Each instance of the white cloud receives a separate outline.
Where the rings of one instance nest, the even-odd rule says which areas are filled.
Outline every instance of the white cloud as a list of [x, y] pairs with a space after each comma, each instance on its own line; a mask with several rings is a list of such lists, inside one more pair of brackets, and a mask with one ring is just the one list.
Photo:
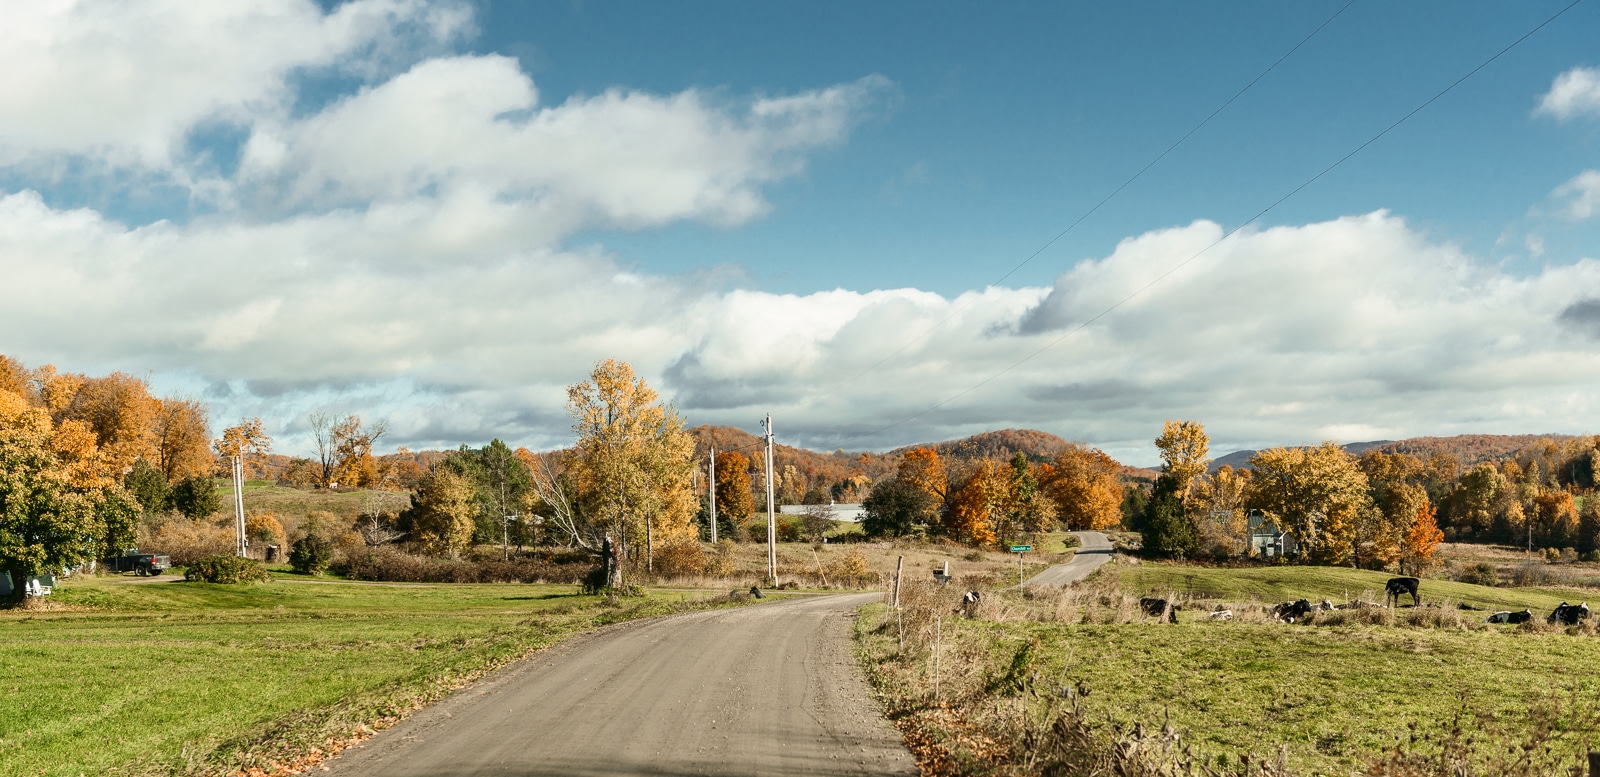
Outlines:
[[417, 40], [448, 41], [468, 27], [471, 14], [460, 4], [417, 0], [353, 0], [326, 14], [311, 0], [230, 0], [226, 2], [58, 0], [8, 4], [0, 22], [0, 165], [35, 164], [64, 157], [88, 159], [97, 164], [165, 172], [178, 163], [185, 137], [199, 124], [214, 121], [247, 125], [258, 117], [285, 114], [293, 101], [288, 79], [303, 69], [340, 66], [368, 71], [398, 51], [418, 49]]
[[1568, 219], [1576, 221], [1586, 220], [1600, 214], [1600, 170], [1586, 170], [1552, 191], [1552, 199], [1560, 201], [1558, 213]]
[[1549, 91], [1542, 96], [1534, 114], [1550, 115], [1562, 120], [1585, 114], [1600, 115], [1600, 68], [1576, 67], [1561, 74], [1555, 78]]
[[[395, 418], [399, 441], [446, 444], [500, 437], [533, 445], [558, 445], [567, 433], [562, 390], [605, 356], [630, 360], [684, 410], [691, 421], [744, 424], [771, 410], [789, 439], [828, 448], [945, 400], [1016, 362], [1221, 234], [1209, 221], [1142, 235], [1062, 275], [1054, 289], [988, 289], [952, 299], [913, 289], [785, 295], [695, 288], [678, 279], [624, 271], [605, 255], [519, 248], [514, 233], [460, 240], [440, 262], [441, 231], [477, 232], [449, 223], [456, 208], [441, 198], [383, 216], [345, 210], [251, 226], [227, 221], [131, 228], [84, 210], [58, 211], [25, 192], [0, 199], [0, 272], [17, 282], [0, 285], [0, 328], [13, 352], [31, 362], [196, 374], [199, 383], [232, 388], [212, 397], [220, 418], [260, 412], [285, 429], [308, 408], [330, 402]], [[1244, 446], [1313, 440], [1336, 431], [1377, 437], [1430, 433], [1579, 429], [1600, 407], [1591, 389], [1600, 379], [1600, 300], [1600, 262], [1589, 260], [1524, 277], [1502, 273], [1381, 213], [1238, 235], [1126, 306], [985, 387], [887, 434], [854, 440], [853, 447], [882, 447], [1009, 426], [1039, 427], [1095, 442], [1140, 461], [1163, 417], [1200, 417], [1219, 439]], [[953, 319], [864, 377], [838, 387], [952, 314]], [[996, 333], [1021, 321], [1023, 334]]]
[[274, 182], [288, 205], [327, 205], [402, 200], [435, 192], [475, 191], [482, 200], [534, 203], [551, 236], [595, 224], [636, 228], [690, 218], [725, 224], [739, 224], [768, 211], [758, 186], [799, 172], [804, 162], [799, 153], [839, 143], [889, 83], [881, 77], [780, 98], [757, 99], [744, 106], [717, 104], [695, 89], [668, 96], [613, 90], [594, 97], [576, 97], [556, 107], [539, 107], [536, 87], [509, 57], [466, 56], [430, 60], [305, 120], [259, 124], [247, 147], [243, 175], [248, 183]]

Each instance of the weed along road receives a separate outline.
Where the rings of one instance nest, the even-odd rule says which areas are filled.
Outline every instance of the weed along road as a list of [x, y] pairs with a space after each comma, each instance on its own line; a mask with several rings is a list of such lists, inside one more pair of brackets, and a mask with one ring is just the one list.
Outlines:
[[878, 594], [805, 598], [620, 625], [563, 642], [430, 706], [327, 763], [338, 777], [465, 777], [472, 775], [607, 777], [615, 775], [916, 775], [917, 769], [900, 736], [872, 701], [849, 644], [850, 619], [857, 607], [880, 599]]
[[1065, 586], [1082, 579], [1111, 559], [1113, 552], [1113, 545], [1105, 533], [1093, 531], [1072, 532], [1080, 539], [1080, 545], [1072, 560], [1067, 563], [1053, 566], [1029, 579], [1026, 585], [1046, 585]]

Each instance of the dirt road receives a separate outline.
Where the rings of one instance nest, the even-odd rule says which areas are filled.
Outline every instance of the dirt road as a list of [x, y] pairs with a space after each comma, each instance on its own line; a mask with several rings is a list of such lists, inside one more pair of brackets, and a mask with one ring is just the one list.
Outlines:
[[799, 599], [622, 625], [569, 640], [495, 675], [381, 733], [329, 763], [331, 774], [343, 777], [462, 777], [473, 775], [600, 777], [627, 775], [916, 775], [916, 768], [897, 731], [883, 719], [850, 652], [848, 633], [854, 609], [879, 597], [875, 594]]
[[1027, 585], [1048, 585], [1065, 586], [1085, 577], [1103, 564], [1110, 560], [1114, 551], [1112, 543], [1104, 533], [1092, 531], [1073, 532], [1080, 540], [1080, 546], [1070, 562], [1053, 566], [1028, 580]]

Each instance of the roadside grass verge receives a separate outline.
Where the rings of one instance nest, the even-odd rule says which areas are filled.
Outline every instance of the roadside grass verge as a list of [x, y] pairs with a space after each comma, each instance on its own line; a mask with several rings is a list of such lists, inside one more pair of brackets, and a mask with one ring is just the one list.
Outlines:
[[[1600, 743], [1600, 679], [1593, 674], [1600, 652], [1593, 626], [1561, 630], [1538, 621], [1526, 626], [1486, 626], [1473, 614], [1431, 607], [1374, 612], [1370, 619], [1329, 612], [1295, 625], [1267, 621], [1263, 615], [1212, 623], [1195, 601], [1177, 626], [1142, 617], [1136, 598], [1171, 587], [1169, 577], [1147, 574], [1154, 565], [1115, 569], [1078, 589], [987, 593], [971, 618], [959, 615], [958, 590], [907, 586], [898, 617], [881, 606], [866, 609], [857, 624], [858, 651], [879, 694], [928, 774], [955, 775], [1356, 775], [1581, 775], [1585, 752]], [[1194, 570], [1234, 597], [1259, 596], [1269, 601], [1303, 597], [1350, 583], [1343, 570], [1297, 568], [1293, 578], [1270, 584], [1242, 570]], [[1550, 591], [1452, 591], [1464, 601], [1496, 601], [1508, 607], [1542, 606]]]
[[282, 581], [256, 585], [217, 585], [178, 582], [138, 583], [82, 579], [58, 587], [48, 610], [0, 612], [0, 683], [8, 701], [0, 720], [0, 776], [105, 774], [130, 775], [265, 774], [303, 767], [510, 661], [584, 630], [612, 622], [725, 604], [729, 600], [679, 592], [655, 593], [610, 604], [603, 598], [577, 596], [574, 586], [406, 584]]

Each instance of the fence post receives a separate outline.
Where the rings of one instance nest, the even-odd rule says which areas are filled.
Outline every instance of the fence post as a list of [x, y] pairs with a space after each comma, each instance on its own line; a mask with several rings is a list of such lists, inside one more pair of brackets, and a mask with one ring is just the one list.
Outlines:
[[1587, 755], [1589, 767], [1589, 777], [1600, 777], [1600, 751], [1590, 751]]
[[900, 596], [901, 578], [903, 563], [903, 555], [897, 558], [897, 566], [894, 580], [893, 607], [898, 610], [898, 603]]

